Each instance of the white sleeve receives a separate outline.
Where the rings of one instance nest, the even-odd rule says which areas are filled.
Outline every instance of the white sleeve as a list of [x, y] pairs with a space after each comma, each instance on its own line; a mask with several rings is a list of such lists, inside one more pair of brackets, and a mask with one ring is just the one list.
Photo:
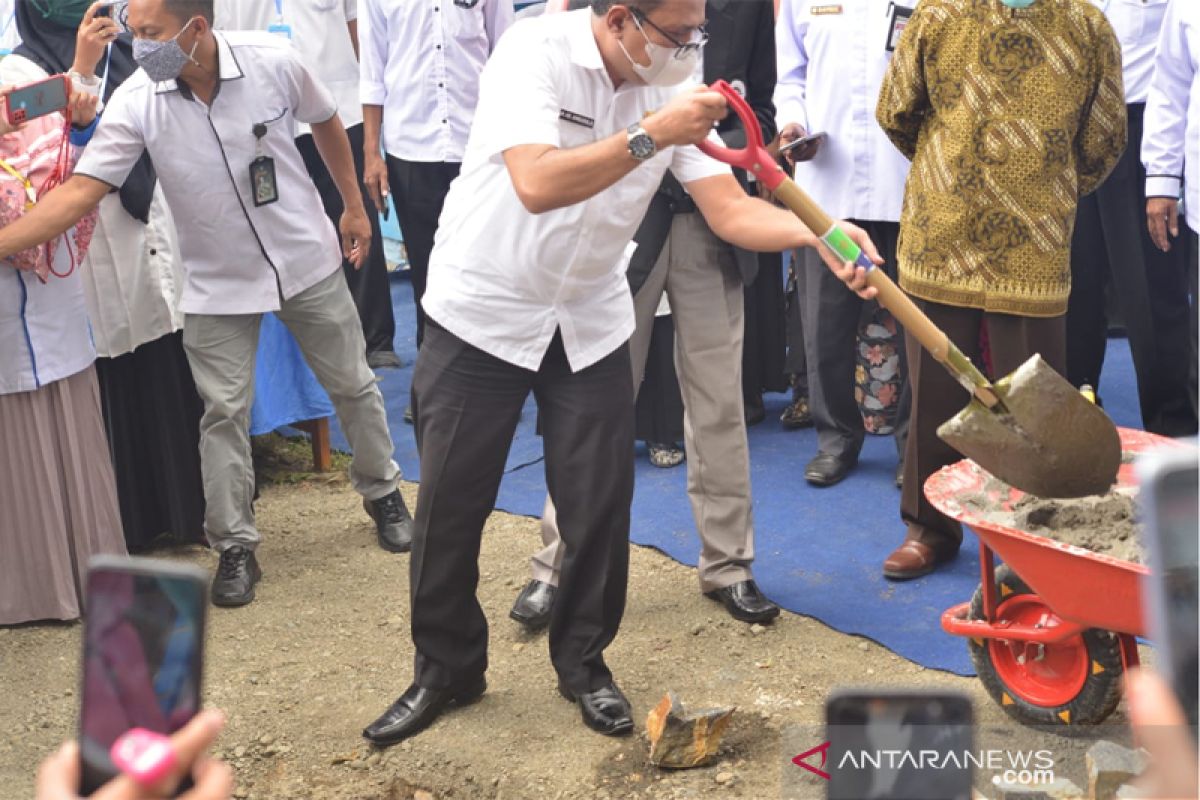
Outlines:
[[[1146, 104], [1141, 156], [1147, 174], [1146, 196], [1179, 198], [1183, 180], [1185, 131], [1187, 122], [1189, 93], [1197, 72], [1189, 53], [1186, 27], [1181, 17], [1182, 0], [1171, 0], [1164, 18], [1159, 38], [1154, 72]], [[1200, 113], [1200, 109], [1193, 109], [1191, 113]]]
[[779, 13], [775, 28], [777, 70], [778, 76], [773, 98], [776, 108], [777, 127], [781, 130], [788, 123], [798, 123], [808, 131], [809, 127], [806, 109], [807, 55], [804, 42], [808, 25], [806, 0], [781, 0]]
[[304, 65], [296, 51], [289, 48], [285, 52], [282, 65], [283, 77], [294, 118], [299, 122], [311, 124], [322, 123], [332, 118], [337, 111], [336, 100], [326, 86]]
[[494, 52], [501, 36], [513, 23], [515, 18], [515, 8], [513, 0], [484, 0], [487, 4], [484, 10], [486, 32], [488, 39], [490, 52]]
[[514, 146], [542, 143], [560, 148], [559, 117], [562, 108], [555, 77], [558, 72], [569, 67], [557, 64], [553, 56], [554, 50], [543, 40], [523, 34], [535, 28], [525, 23], [504, 37], [482, 71], [480, 78], [479, 98], [474, 117], [471, 137], [486, 142], [487, 157], [493, 157]]
[[[691, 182], [723, 174], [732, 174], [729, 166], [708, 156], [695, 146], [686, 145], [673, 147], [672, 161], [669, 169], [676, 179], [685, 186]], [[709, 142], [718, 146], [725, 145], [715, 130], [708, 135]]]
[[131, 171], [140, 158], [146, 147], [138, 100], [128, 92], [123, 92], [123, 86], [117, 89], [110, 98], [97, 127], [74, 170], [75, 174], [85, 175], [115, 187], [121, 187]]
[[387, 90], [385, 75], [388, 53], [388, 28], [385, 14], [380, 7], [380, 0], [358, 0], [358, 23], [360, 74], [360, 99], [363, 105], [386, 105]]
[[348, 23], [356, 20], [358, 16], [358, 0], [344, 0], [344, 9], [345, 21]]

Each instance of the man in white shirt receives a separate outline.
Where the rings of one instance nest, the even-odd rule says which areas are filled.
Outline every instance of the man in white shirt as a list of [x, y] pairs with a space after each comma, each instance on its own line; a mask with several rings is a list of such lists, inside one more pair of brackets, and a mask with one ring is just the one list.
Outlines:
[[[416, 649], [414, 683], [363, 734], [377, 746], [392, 744], [424, 729], [449, 705], [470, 702], [486, 690], [487, 623], [476, 597], [480, 535], [494, 504], [513, 434], [526, 396], [534, 392], [543, 423], [546, 477], [564, 547], [560, 584], [549, 629], [549, 649], [563, 696], [578, 703], [584, 723], [605, 735], [626, 734], [634, 727], [629, 704], [614, 682], [602, 655], [616, 634], [624, 610], [633, 473], [633, 390], [627, 340], [636, 326], [626, 275], [631, 239], [667, 169], [680, 180], [717, 236], [749, 249], [768, 252], [815, 244], [816, 238], [791, 214], [747, 195], [728, 169], [689, 145], [707, 138], [727, 110], [722, 95], [697, 88], [683, 92], [670, 88], [691, 76], [702, 40], [705, 0], [594, 1], [592, 8], [522, 21], [505, 35], [481, 76], [480, 100], [459, 179], [450, 190], [434, 250], [426, 296], [427, 335], [414, 372], [413, 399], [422, 470], [411, 572], [411, 629]], [[866, 234], [851, 225], [852, 235], [874, 254]], [[831, 267], [853, 275], [853, 268], [831, 261]]]
[[[1194, 420], [1197, 406], [1197, 273], [1200, 268], [1200, 246], [1196, 237], [1200, 229], [1200, 67], [1200, 4], [1191, 0], [1170, 0], [1161, 29], [1153, 75], [1147, 100], [1141, 158], [1147, 175], [1145, 188], [1147, 225], [1154, 243], [1162, 252], [1181, 251], [1184, 255], [1189, 293], [1192, 299], [1190, 311], [1190, 351], [1187, 357], [1188, 380], [1187, 387]], [[1180, 226], [1179, 202], [1183, 195], [1186, 216]]]
[[[782, 0], [776, 27], [778, 75], [775, 97], [782, 146], [809, 134], [823, 137], [788, 153], [796, 165], [795, 178], [831, 215], [848, 217], [865, 228], [880, 248], [890, 275], [895, 278], [900, 212], [909, 163], [877, 124], [874, 111], [885, 71], [915, 0], [844, 0], [837, 4], [818, 0]], [[855, 392], [857, 334], [864, 303], [822, 266], [815, 251], [806, 251], [796, 266], [807, 367], [810, 410], [818, 436], [818, 451], [804, 469], [808, 483], [826, 488], [839, 482], [855, 467], [866, 435]], [[899, 453], [895, 481], [901, 483], [910, 404], [905, 349], [897, 326], [898, 355], [904, 383], [897, 405], [893, 436]]]
[[[265, 30], [291, 41], [305, 66], [316, 75], [334, 97], [351, 146], [357, 177], [361, 185], [365, 167], [362, 110], [359, 100], [359, 77], [357, 24], [358, 0], [215, 0], [217, 30]], [[375, 369], [402, 366], [394, 350], [395, 327], [387, 270], [378, 217], [370, 214], [374, 246], [360, 270], [344, 261], [343, 272], [357, 308], [366, 343], [368, 365]], [[336, 226], [343, 210], [339, 189], [326, 168], [307, 125], [297, 125], [296, 144], [322, 200], [327, 215]], [[364, 203], [369, 200], [363, 188]]]
[[[251, 505], [254, 483], [249, 434], [255, 353], [262, 312], [273, 311], [288, 326], [336, 409], [354, 452], [350, 476], [376, 526], [381, 545], [396, 551], [409, 549], [412, 523], [397, 487], [399, 479], [381, 395], [366, 364], [364, 340], [340, 266], [343, 256], [359, 267], [370, 245], [370, 227], [354, 177], [353, 162], [334, 100], [283, 41], [266, 34], [212, 32], [213, 0], [129, 0], [127, 23], [134, 35], [134, 55], [141, 67], [111, 96], [94, 137], [71, 178], [17, 222], [0, 230], [0, 259], [52, 238], [72, 225], [124, 180], [144, 151], [149, 153], [166, 199], [175, 214], [185, 276], [180, 306], [185, 315], [183, 342], [204, 408], [200, 443], [208, 541], [221, 557], [212, 589], [213, 603], [234, 607], [251, 602], [260, 573], [254, 552], [260, 540]], [[347, 208], [340, 222], [342, 243], [324, 216], [311, 216], [320, 201], [293, 140], [294, 122], [308, 122]]]
[[1195, 358], [1188, 332], [1189, 319], [1187, 247], [1177, 247], [1165, 252], [1156, 247], [1145, 224], [1146, 178], [1139, 151], [1156, 50], [1169, 0], [1092, 0], [1106, 15], [1121, 43], [1129, 143], [1115, 169], [1095, 193], [1080, 198], [1071, 248], [1071, 291], [1067, 315], [1067, 377], [1076, 385], [1100, 386], [1109, 330], [1105, 286], [1110, 285], [1132, 353], [1143, 425], [1147, 431], [1169, 436], [1195, 435], [1198, 417], [1188, 397], [1188, 364]]
[[424, 338], [424, 310], [420, 301], [425, 291], [430, 254], [447, 190], [459, 171], [479, 92], [479, 74], [501, 35], [514, 21], [513, 0], [359, 0], [361, 76], [360, 95], [364, 119], [365, 183], [381, 212], [391, 192], [405, 245], [417, 316], [416, 342], [419, 348]]

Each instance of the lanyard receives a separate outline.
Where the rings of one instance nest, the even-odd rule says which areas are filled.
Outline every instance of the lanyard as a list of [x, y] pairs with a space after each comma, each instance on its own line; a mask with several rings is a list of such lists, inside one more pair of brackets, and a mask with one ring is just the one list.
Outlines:
[[0, 168], [2, 168], [16, 179], [23, 184], [27, 197], [26, 208], [27, 212], [36, 202], [36, 193], [30, 180], [13, 167], [7, 160], [0, 158]]
[[283, 0], [274, 0], [274, 4], [276, 9], [277, 17], [278, 19], [282, 19], [283, 15], [282, 12], [283, 4]]
[[112, 48], [114, 43], [110, 42], [106, 47], [106, 53], [104, 69], [104, 74], [100, 84], [99, 95], [100, 100], [103, 101], [105, 96], [106, 87], [109, 79]]

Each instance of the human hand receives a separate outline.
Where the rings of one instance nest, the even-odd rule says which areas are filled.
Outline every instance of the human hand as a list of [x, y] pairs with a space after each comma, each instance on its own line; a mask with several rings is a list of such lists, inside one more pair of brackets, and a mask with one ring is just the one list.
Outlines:
[[1198, 771], [1196, 745], [1184, 714], [1170, 687], [1156, 674], [1142, 668], [1129, 672], [1126, 681], [1126, 693], [1130, 723], [1138, 743], [1149, 752], [1150, 764], [1137, 783], [1142, 792], [1138, 796], [1153, 800], [1194, 800], [1197, 796]]
[[726, 98], [721, 94], [702, 86], [697, 86], [676, 96], [663, 107], [646, 118], [642, 125], [660, 150], [670, 146], [696, 144], [706, 139], [711, 132], [714, 125], [726, 116], [728, 108]]
[[104, 52], [106, 46], [116, 39], [120, 32], [120, 25], [109, 16], [96, 16], [101, 7], [111, 6], [111, 0], [97, 0], [86, 11], [77, 33], [74, 63], [72, 70], [85, 77], [90, 78], [94, 76], [96, 66]]
[[1177, 199], [1161, 197], [1152, 197], [1147, 199], [1146, 210], [1147, 222], [1151, 238], [1154, 243], [1161, 251], [1166, 252], [1170, 250], [1169, 232], [1171, 238], [1179, 237], [1178, 214], [1179, 203]]
[[780, 133], [779, 140], [781, 151], [788, 163], [793, 164], [811, 160], [818, 152], [821, 142], [820, 138], [786, 151], [781, 150], [785, 145], [807, 136], [807, 131], [797, 123], [787, 123]]
[[[200, 713], [170, 738], [175, 752], [175, 769], [157, 786], [144, 788], [127, 775], [118, 776], [92, 795], [90, 800], [151, 800], [170, 795], [185, 776], [191, 774], [195, 787], [180, 796], [179, 800], [229, 800], [234, 788], [232, 770], [225, 764], [207, 756], [207, 751], [224, 726], [224, 716], [215, 710]], [[41, 764], [36, 783], [36, 800], [80, 800], [81, 770], [78, 745], [73, 741], [67, 743]]]
[[351, 263], [357, 271], [365, 262], [370, 249], [372, 234], [372, 230], [369, 219], [361, 203], [357, 203], [357, 207], [347, 209], [341, 217], [339, 226], [342, 246], [343, 257]]
[[73, 86], [71, 92], [68, 109], [72, 123], [78, 127], [85, 128], [93, 123], [96, 117], [99, 97]]
[[[836, 276], [860, 297], [868, 300], [876, 297], [878, 291], [867, 283], [867, 269], [850, 262], [845, 262], [823, 243], [818, 243], [818, 251], [828, 267]], [[864, 252], [875, 265], [880, 267], [884, 262], [866, 231], [851, 223], [843, 221], [836, 223]]]
[[389, 187], [386, 164], [382, 156], [377, 153], [367, 152], [364, 157], [364, 164], [363, 183], [378, 213], [384, 213], [388, 203]]

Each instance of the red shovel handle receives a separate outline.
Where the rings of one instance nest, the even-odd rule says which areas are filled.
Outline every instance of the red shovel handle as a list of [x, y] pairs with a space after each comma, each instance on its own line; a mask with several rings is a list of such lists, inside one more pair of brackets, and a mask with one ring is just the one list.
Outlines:
[[764, 144], [761, 127], [752, 109], [740, 94], [726, 81], [720, 79], [708, 88], [722, 94], [741, 120], [746, 133], [747, 145], [739, 150], [713, 144], [709, 141], [702, 141], [697, 146], [709, 156], [732, 166], [744, 169], [774, 192], [788, 177], [767, 151]]

